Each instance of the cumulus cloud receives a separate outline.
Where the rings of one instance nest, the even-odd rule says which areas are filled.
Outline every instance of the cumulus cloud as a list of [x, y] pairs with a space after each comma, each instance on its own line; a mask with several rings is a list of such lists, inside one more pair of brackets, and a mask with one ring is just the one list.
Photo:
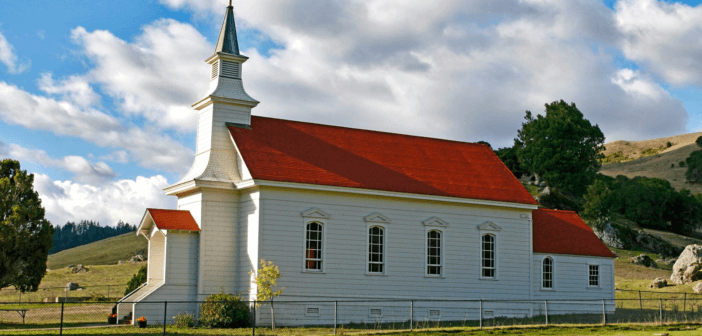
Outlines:
[[621, 47], [623, 54], [629, 59], [643, 63], [649, 69], [669, 83], [680, 85], [702, 85], [702, 28], [702, 5], [692, 7], [686, 4], [652, 0], [620, 0], [616, 6], [616, 21], [618, 29], [622, 32]]
[[27, 59], [20, 61], [14, 51], [14, 47], [10, 44], [2, 33], [0, 33], [0, 62], [6, 65], [9, 73], [16, 74], [21, 73], [28, 69], [31, 65], [31, 61]]
[[109, 32], [100, 30], [89, 32], [80, 26], [72, 31], [72, 39], [82, 47], [82, 51], [95, 65], [83, 79], [100, 85], [107, 94], [118, 101], [118, 105], [127, 116], [142, 116], [159, 128], [173, 128], [183, 132], [194, 132], [197, 115], [190, 106], [200, 98], [207, 88], [209, 78], [204, 59], [210, 56], [214, 48], [193, 26], [170, 19], [162, 19], [144, 27], [142, 33], [132, 42], [121, 40]]
[[[242, 45], [250, 59], [244, 66], [244, 82], [250, 94], [263, 103], [253, 111], [261, 115], [470, 141], [486, 140], [497, 146], [509, 145], [521, 125], [525, 109], [541, 114], [544, 104], [560, 99], [576, 103], [588, 119], [600, 125], [609, 140], [625, 137], [636, 140], [686, 131], [687, 113], [679, 100], [660, 92], [665, 90], [644, 74], [636, 74], [637, 83], [625, 81], [609, 50], [616, 48], [622, 37], [614, 12], [598, 1], [513, 0], [485, 1], [444, 1], [440, 2], [371, 0], [360, 2], [316, 1], [312, 3], [299, 0], [269, 1], [238, 2], [235, 10], [241, 27], [260, 31], [283, 48], [270, 50], [270, 57], [264, 57], [255, 50]], [[221, 3], [190, 0], [160, 0], [173, 8], [187, 8], [219, 18], [225, 10]], [[632, 91], [643, 83], [651, 90]]]
[[83, 219], [89, 219], [97, 221], [104, 225], [115, 225], [120, 220], [133, 224], [138, 224], [142, 218], [145, 207], [154, 208], [173, 208], [175, 201], [164, 195], [162, 189], [167, 186], [167, 179], [160, 175], [149, 177], [138, 177], [133, 180], [120, 180], [97, 186], [69, 181], [55, 181], [43, 174], [35, 174], [35, 190], [39, 193], [43, 205], [47, 211], [47, 218], [54, 224], [62, 225], [69, 221], [77, 221]]
[[40, 88], [44, 93], [61, 96], [65, 100], [84, 108], [96, 105], [100, 102], [100, 97], [93, 89], [85, 78], [80, 76], [71, 76], [57, 83], [55, 81], [51, 73], [43, 73], [38, 82]]
[[66, 135], [80, 138], [104, 147], [118, 147], [127, 150], [142, 166], [157, 169], [164, 169], [175, 172], [183, 172], [187, 170], [193, 159], [194, 155], [192, 150], [185, 147], [173, 139], [154, 130], [145, 129], [134, 126], [123, 125], [121, 121], [114, 117], [93, 108], [82, 107], [65, 100], [59, 100], [31, 94], [15, 86], [0, 81], [0, 118], [8, 123], [19, 125], [29, 129], [47, 130], [59, 135]]
[[[51, 158], [45, 151], [41, 150], [25, 148], [16, 144], [8, 144], [4, 150], [5, 154], [16, 160], [23, 161], [29, 161], [37, 163], [43, 166], [59, 168], [74, 174], [74, 179], [83, 183], [100, 184], [110, 180], [116, 177], [116, 173], [104, 162], [100, 161], [95, 163], [91, 163], [86, 159], [80, 156], [66, 156], [60, 159]], [[3, 149], [0, 149], [0, 153], [2, 153]]]

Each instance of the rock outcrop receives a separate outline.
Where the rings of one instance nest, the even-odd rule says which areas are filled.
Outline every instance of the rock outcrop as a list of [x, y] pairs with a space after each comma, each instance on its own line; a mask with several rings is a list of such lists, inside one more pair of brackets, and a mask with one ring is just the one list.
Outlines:
[[673, 266], [673, 272], [670, 279], [672, 283], [680, 285], [690, 283], [702, 279], [702, 275], [700, 271], [702, 268], [702, 246], [695, 244], [693, 245], [688, 245], [680, 255], [678, 259]]
[[702, 282], [699, 282], [693, 286], [692, 289], [694, 293], [702, 293]]
[[80, 274], [85, 273], [89, 271], [89, 269], [85, 267], [81, 264], [79, 264], [71, 268], [73, 273], [75, 273]]
[[79, 289], [80, 287], [78, 283], [70, 282], [65, 285], [66, 292], [67, 291], [73, 291]]
[[649, 287], [652, 288], [662, 288], [667, 286], [667, 280], [664, 278], [660, 277], [653, 280]]
[[634, 264], [643, 266], [648, 267], [657, 268], [657, 264], [656, 263], [653, 259], [648, 256], [644, 254], [640, 254], [640, 255], [633, 257], [629, 258], [629, 261]]

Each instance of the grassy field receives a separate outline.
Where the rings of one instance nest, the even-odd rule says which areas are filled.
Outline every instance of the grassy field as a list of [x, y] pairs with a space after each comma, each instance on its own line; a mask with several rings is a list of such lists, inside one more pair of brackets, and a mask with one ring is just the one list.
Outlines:
[[148, 242], [143, 236], [137, 236], [134, 232], [121, 235], [109, 238], [92, 243], [62, 251], [49, 256], [47, 267], [52, 270], [65, 267], [72, 264], [95, 265], [116, 265], [120, 260], [127, 261], [139, 251], [146, 250], [148, 246]]

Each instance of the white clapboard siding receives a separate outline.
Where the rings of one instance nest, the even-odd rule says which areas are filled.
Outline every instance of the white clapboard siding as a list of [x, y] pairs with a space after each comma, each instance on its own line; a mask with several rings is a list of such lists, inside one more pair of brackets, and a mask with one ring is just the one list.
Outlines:
[[166, 238], [167, 245], [166, 268], [166, 285], [176, 285], [197, 286], [198, 277], [199, 233], [189, 233], [170, 231]]
[[256, 191], [244, 191], [240, 197], [238, 224], [238, 246], [237, 250], [238, 256], [237, 261], [239, 262], [234, 266], [237, 273], [237, 293], [242, 291], [242, 296], [246, 299], [255, 300], [255, 290], [252, 291], [252, 278], [249, 273], [257, 268], [259, 257], [259, 233], [260, 199], [260, 193]]
[[203, 299], [208, 295], [224, 291], [232, 294], [236, 289], [236, 270], [234, 266], [237, 262], [236, 258], [237, 238], [236, 222], [232, 219], [237, 218], [239, 195], [233, 191], [214, 189], [206, 189], [202, 191], [201, 210], [201, 220], [199, 264], [199, 281], [198, 285], [199, 299]]
[[[260, 257], [274, 262], [283, 274], [278, 285], [286, 288], [282, 295], [290, 300], [308, 298], [432, 298], [475, 299], [480, 298], [529, 299], [530, 229], [530, 222], [520, 216], [530, 211], [492, 207], [423, 201], [417, 202], [389, 198], [307, 191], [261, 188], [260, 217]], [[321, 274], [303, 272], [304, 226], [301, 211], [316, 207], [332, 215], [325, 226], [325, 272]], [[366, 275], [367, 261], [367, 224], [363, 217], [378, 211], [392, 220], [386, 227], [386, 276]], [[425, 248], [426, 230], [421, 221], [435, 216], [449, 223], [443, 230], [444, 277], [434, 278], [425, 276]], [[498, 280], [480, 280], [480, 230], [476, 227], [489, 220], [503, 228], [497, 234]]]
[[[533, 253], [532, 273], [533, 283], [533, 296], [535, 300], [610, 300], [614, 299], [614, 279], [613, 274], [614, 262], [612, 258], [551, 254]], [[574, 304], [567, 305], [563, 304], [549, 303], [549, 312], [565, 314], [566, 313], [577, 313], [587, 310], [602, 311], [602, 301], [595, 302], [580, 302], [581, 306]], [[542, 289], [542, 262], [545, 257], [551, 257], [554, 262], [554, 289]], [[599, 287], [588, 287], [589, 264], [599, 265]], [[614, 303], [610, 301], [605, 303], [607, 311], [614, 311]]]

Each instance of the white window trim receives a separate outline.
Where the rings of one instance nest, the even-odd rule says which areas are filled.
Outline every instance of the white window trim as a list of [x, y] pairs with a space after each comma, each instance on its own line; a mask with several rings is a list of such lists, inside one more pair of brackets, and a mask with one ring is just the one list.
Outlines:
[[[540, 262], [540, 271], [541, 275], [540, 280], [541, 286], [541, 290], [546, 291], [555, 291], [556, 287], [555, 275], [556, 273], [555, 258], [554, 260], [553, 256], [548, 255], [543, 257], [542, 258]], [[551, 280], [552, 286], [551, 288], [547, 288], [543, 286], [543, 280], [544, 282], [543, 274], [544, 276], [543, 265], [544, 261], [548, 258], [550, 258], [552, 263], [551, 268]]]
[[[446, 241], [445, 236], [446, 238], [445, 230], [440, 227], [432, 226], [426, 226], [424, 233], [424, 237], [423, 237], [425, 245], [423, 253], [425, 262], [424, 265], [424, 271], [425, 277], [430, 278], [445, 278], [446, 267], [445, 256]], [[431, 231], [436, 231], [440, 233], [440, 260], [441, 274], [429, 274], [428, 271], [428, 257], [428, 233]]]
[[[328, 228], [328, 221], [331, 217], [329, 214], [317, 208], [311, 208], [301, 213], [303, 219], [302, 224], [302, 233], [301, 270], [303, 273], [314, 274], [326, 274], [327, 258], [327, 252], [328, 248], [327, 244]], [[310, 270], [306, 268], [306, 257], [307, 229], [307, 225], [314, 222], [318, 223], [322, 225], [322, 270]]]
[[[495, 281], [499, 280], [499, 236], [497, 231], [487, 230], [481, 230], [479, 237], [479, 245], [478, 243], [479, 251], [479, 259], [478, 257], [479, 265], [479, 279], [482, 280]], [[482, 240], [484, 235], [492, 235], [494, 238], [494, 277], [484, 277], [482, 272], [483, 268], [482, 263], [483, 262], [482, 247], [483, 242]]]
[[[602, 266], [600, 263], [592, 262], [588, 262], [587, 264], [586, 273], [587, 277], [586, 278], [586, 284], [588, 289], [601, 289], [602, 287]], [[590, 285], [590, 266], [597, 266], [598, 268], [598, 284], [599, 285], [595, 286]]]
[[[388, 272], [387, 246], [388, 242], [388, 230], [387, 225], [379, 224], [380, 223], [367, 222], [366, 229], [366, 246], [365, 263], [365, 267], [366, 275], [371, 276], [387, 276]], [[370, 272], [369, 270], [370, 260], [369, 262], [370, 248], [370, 228], [377, 227], [383, 229], [383, 251], [382, 249], [383, 261], [382, 263], [383, 267], [383, 272]]]

